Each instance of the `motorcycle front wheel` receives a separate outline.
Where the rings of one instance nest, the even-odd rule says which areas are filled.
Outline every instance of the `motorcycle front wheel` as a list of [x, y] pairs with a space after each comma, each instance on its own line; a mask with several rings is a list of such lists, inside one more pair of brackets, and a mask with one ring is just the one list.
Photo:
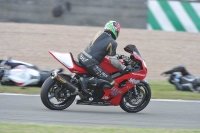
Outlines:
[[[72, 104], [76, 97], [76, 95], [71, 95], [70, 91], [65, 88], [62, 87], [62, 85], [57, 84], [57, 82], [50, 77], [46, 79], [41, 88], [40, 96], [41, 98], [42, 103], [48, 108], [52, 110], [62, 110], [67, 108]], [[65, 75], [61, 75], [66, 78], [64, 79], [69, 81], [72, 78], [70, 77]]]
[[[129, 113], [136, 113], [144, 109], [148, 104], [151, 98], [151, 89], [149, 85], [146, 81], [143, 81], [136, 85], [136, 88], [134, 88], [124, 94], [123, 95], [120, 102], [120, 107], [125, 111]], [[135, 94], [135, 90], [133, 89], [136, 89], [137, 93], [137, 95]]]

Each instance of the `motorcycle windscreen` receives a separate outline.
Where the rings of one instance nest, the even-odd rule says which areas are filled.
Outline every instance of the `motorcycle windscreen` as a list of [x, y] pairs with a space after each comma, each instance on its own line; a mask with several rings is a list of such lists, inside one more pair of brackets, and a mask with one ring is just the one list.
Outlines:
[[20, 65], [16, 67], [15, 68], [10, 70], [8, 76], [8, 78], [17, 84], [21, 86], [33, 85], [37, 84], [40, 80], [40, 73], [36, 70], [28, 68], [27, 67], [23, 65]]
[[50, 54], [57, 60], [66, 67], [72, 69], [74, 67], [72, 59], [70, 53], [61, 53], [53, 51], [49, 51]]

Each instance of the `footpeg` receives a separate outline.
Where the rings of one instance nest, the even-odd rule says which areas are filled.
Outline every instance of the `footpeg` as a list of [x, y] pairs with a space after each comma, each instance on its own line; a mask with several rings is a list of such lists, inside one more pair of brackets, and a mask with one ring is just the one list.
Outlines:
[[86, 89], [81, 88], [83, 89], [82, 90], [83, 92], [92, 96], [92, 93], [90, 92]]

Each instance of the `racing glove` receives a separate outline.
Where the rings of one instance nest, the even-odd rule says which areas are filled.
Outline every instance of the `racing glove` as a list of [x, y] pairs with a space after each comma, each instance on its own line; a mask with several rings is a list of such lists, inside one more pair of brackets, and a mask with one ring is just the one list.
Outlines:
[[119, 55], [119, 59], [123, 59], [124, 57], [124, 55]]
[[126, 74], [132, 71], [132, 69], [131, 65], [129, 65], [125, 67], [121, 72], [122, 74]]

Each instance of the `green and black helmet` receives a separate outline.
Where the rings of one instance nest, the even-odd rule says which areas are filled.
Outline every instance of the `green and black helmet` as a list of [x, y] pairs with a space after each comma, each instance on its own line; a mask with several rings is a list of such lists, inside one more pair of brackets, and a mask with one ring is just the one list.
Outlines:
[[112, 32], [115, 38], [116, 39], [117, 39], [120, 31], [120, 24], [118, 22], [114, 21], [110, 21], [106, 23], [104, 29], [104, 30], [108, 30]]

